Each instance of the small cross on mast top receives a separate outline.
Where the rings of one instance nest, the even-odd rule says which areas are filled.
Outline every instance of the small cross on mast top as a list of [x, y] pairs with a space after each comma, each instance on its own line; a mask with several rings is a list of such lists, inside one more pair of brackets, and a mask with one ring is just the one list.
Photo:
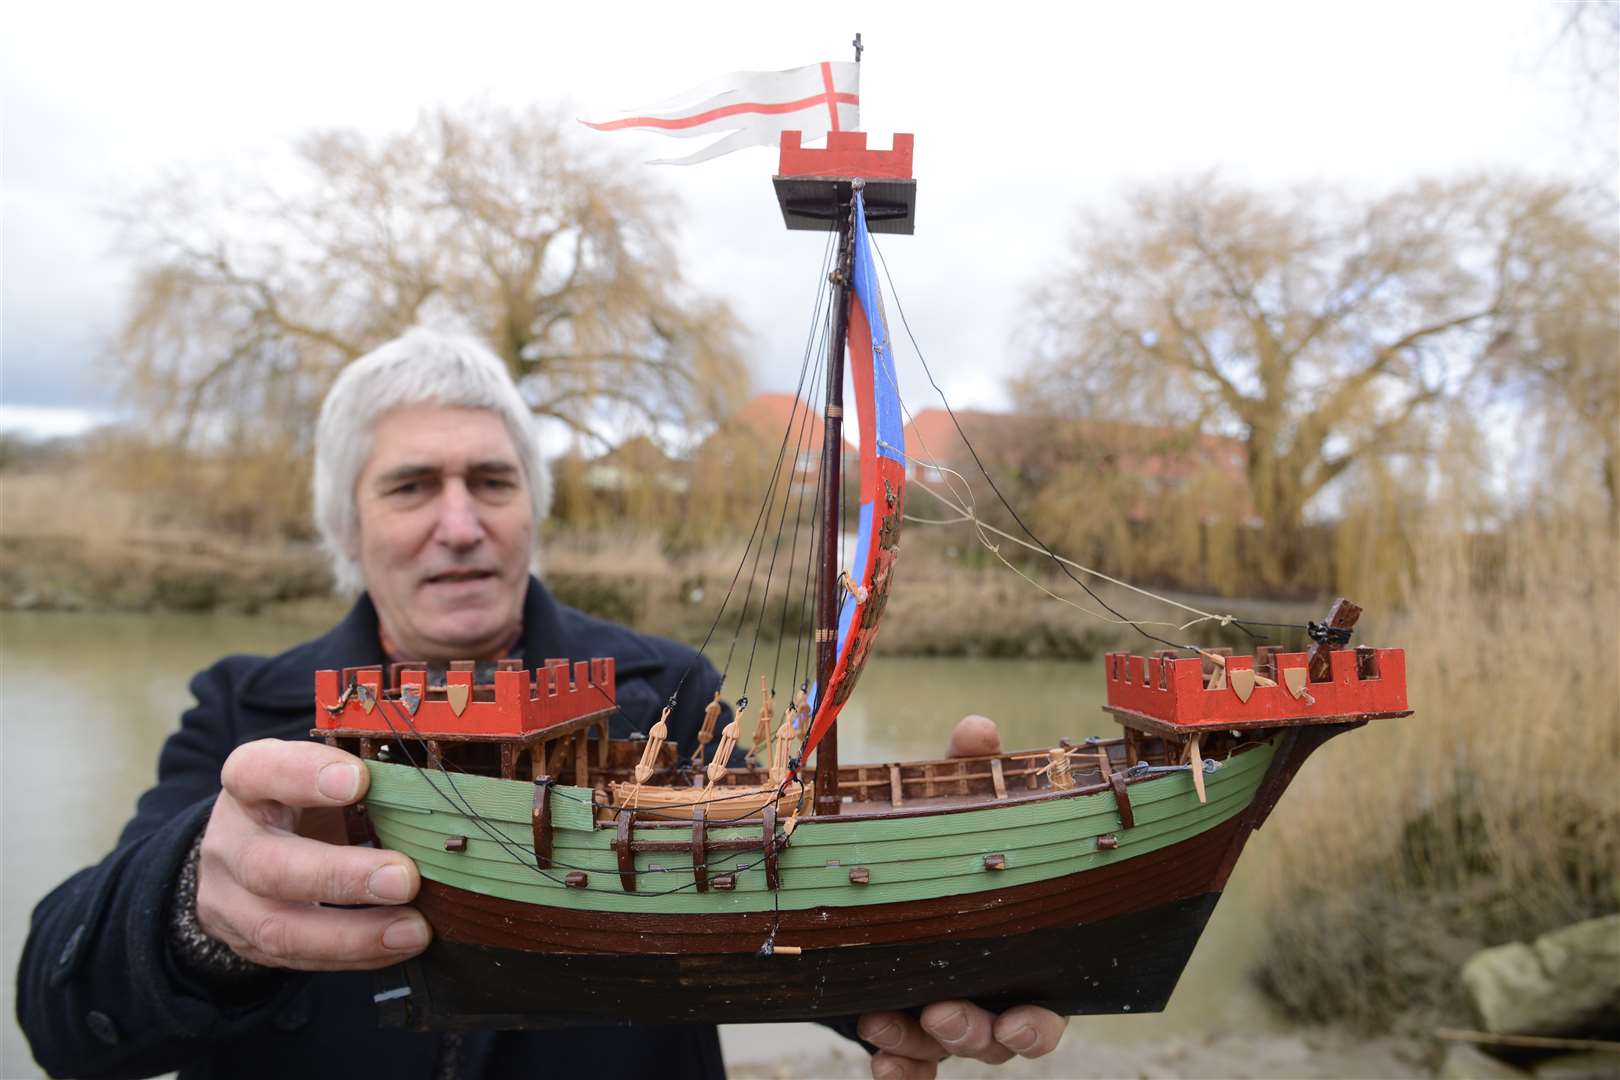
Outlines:
[[855, 62], [859, 64], [864, 48], [862, 42], [862, 36], [860, 32], [857, 32], [851, 44], [855, 51]]

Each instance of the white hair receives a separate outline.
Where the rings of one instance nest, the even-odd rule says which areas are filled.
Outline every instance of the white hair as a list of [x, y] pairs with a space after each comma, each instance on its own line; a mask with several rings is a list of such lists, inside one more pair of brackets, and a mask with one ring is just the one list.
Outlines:
[[468, 338], [417, 327], [350, 363], [340, 374], [324, 399], [317, 425], [313, 482], [313, 505], [316, 528], [332, 565], [336, 590], [354, 596], [366, 587], [356, 555], [359, 526], [355, 495], [357, 482], [370, 454], [374, 423], [391, 410], [417, 405], [486, 409], [498, 415], [506, 426], [527, 479], [536, 528], [549, 510], [551, 486], [530, 411], [504, 365], [483, 343]]

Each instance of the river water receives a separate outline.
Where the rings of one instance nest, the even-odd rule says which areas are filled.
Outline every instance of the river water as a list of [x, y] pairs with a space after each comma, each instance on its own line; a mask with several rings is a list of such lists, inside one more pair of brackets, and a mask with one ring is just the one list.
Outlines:
[[[153, 781], [157, 750], [191, 699], [186, 687], [191, 674], [228, 652], [277, 652], [327, 628], [334, 612], [324, 608], [253, 616], [0, 613], [0, 808], [3, 812], [3, 920], [0, 929], [5, 975], [0, 994], [0, 1077], [40, 1076], [14, 1021], [14, 976], [31, 909], [40, 897], [76, 870], [108, 852], [140, 792]], [[895, 658], [876, 656], [840, 723], [840, 758], [847, 763], [941, 756], [953, 721], [970, 711], [996, 719], [1009, 749], [1052, 746], [1060, 736], [1115, 735], [1118, 731], [1102, 710], [1101, 663]], [[1249, 902], [1249, 870], [1263, 855], [1264, 831], [1250, 846], [1164, 1015], [1076, 1018], [1065, 1046], [1192, 1037], [1241, 1025], [1251, 1030], [1277, 1026], [1242, 975], [1262, 930]], [[849, 1043], [814, 1025], [755, 1025], [723, 1029], [728, 1062], [755, 1071], [765, 1062], [779, 1063], [768, 1072], [797, 1076], [791, 1062], [850, 1058]]]

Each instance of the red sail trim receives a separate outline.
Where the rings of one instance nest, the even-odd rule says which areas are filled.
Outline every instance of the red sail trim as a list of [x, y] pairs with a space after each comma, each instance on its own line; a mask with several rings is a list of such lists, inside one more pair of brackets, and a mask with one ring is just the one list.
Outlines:
[[888, 595], [902, 512], [905, 477], [903, 462], [877, 453], [878, 444], [874, 380], [876, 367], [871, 328], [864, 306], [852, 298], [848, 327], [849, 364], [859, 421], [861, 525], [856, 554], [858, 565], [846, 567], [853, 581], [866, 590], [866, 600], [854, 602], [848, 621], [841, 615], [837, 662], [825, 688], [817, 688], [814, 716], [800, 758], [806, 758], [837, 718], [867, 660]]

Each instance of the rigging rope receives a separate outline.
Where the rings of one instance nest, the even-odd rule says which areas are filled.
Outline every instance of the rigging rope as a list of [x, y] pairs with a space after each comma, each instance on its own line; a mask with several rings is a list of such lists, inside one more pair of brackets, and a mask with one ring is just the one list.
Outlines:
[[[768, 504], [762, 502], [749, 538], [727, 590], [702, 644], [686, 667], [669, 699], [669, 704], [674, 704], [696, 664], [708, 647], [722, 619], [747, 560], [749, 550]], [[800, 389], [802, 390], [811, 350], [820, 320], [819, 314], [828, 285], [827, 268], [831, 258], [832, 244], [830, 236], [824, 252], [808, 342], [800, 371]], [[778, 452], [778, 469], [788, 433], [784, 432], [783, 443]], [[725, 673], [721, 672], [720, 683], [724, 685]]]
[[[975, 464], [1001, 505], [1033, 543], [1032, 550], [1038, 550], [1062, 570], [1064, 574], [1114, 617], [1119, 624], [1128, 625], [1148, 639], [1178, 650], [1198, 651], [1196, 646], [1171, 642], [1144, 629], [1141, 622], [1129, 618], [1115, 608], [1070, 570], [1071, 561], [1062, 559], [1032, 530], [1002, 493], [972, 443], [933, 374], [911, 328], [882, 251], [874, 238], [872, 248], [876, 251], [903, 327], [923, 369]], [[1255, 634], [1246, 624], [1280, 626], [1300, 630], [1296, 624], [1265, 624], [1228, 617], [1210, 616], [1221, 619], [1222, 625], [1235, 625], [1257, 640], [1263, 640], [1262, 635]], [[1142, 594], [1175, 606], [1186, 607], [1135, 586], [1127, 586]], [[1094, 571], [1086, 570], [1100, 578], [1105, 576]]]

